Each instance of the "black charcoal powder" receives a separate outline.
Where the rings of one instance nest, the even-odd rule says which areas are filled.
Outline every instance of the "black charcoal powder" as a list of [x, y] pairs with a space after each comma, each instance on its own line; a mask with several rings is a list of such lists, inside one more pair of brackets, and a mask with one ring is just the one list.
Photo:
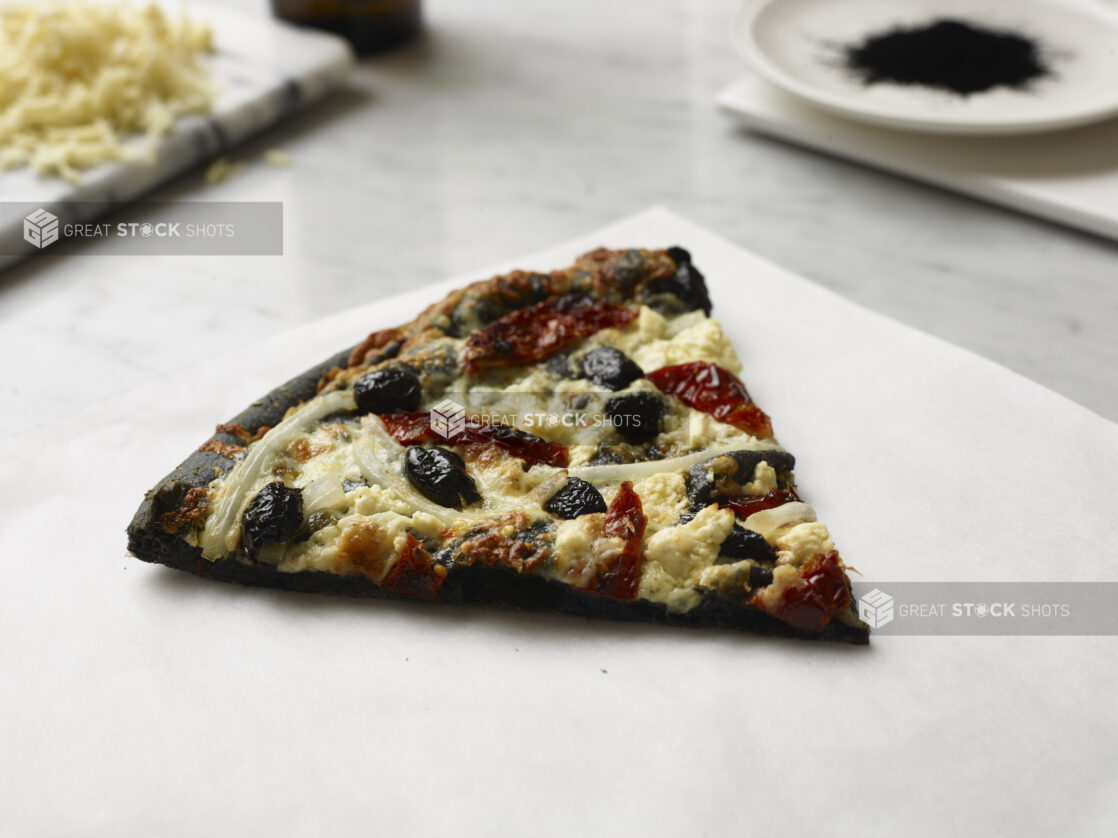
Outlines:
[[1050, 72], [1043, 60], [1037, 42], [1028, 36], [1010, 31], [987, 28], [958, 19], [942, 18], [911, 27], [898, 27], [867, 37], [863, 42], [843, 47], [844, 64], [864, 84], [890, 83], [928, 87], [964, 96], [1000, 87], [1023, 89]]

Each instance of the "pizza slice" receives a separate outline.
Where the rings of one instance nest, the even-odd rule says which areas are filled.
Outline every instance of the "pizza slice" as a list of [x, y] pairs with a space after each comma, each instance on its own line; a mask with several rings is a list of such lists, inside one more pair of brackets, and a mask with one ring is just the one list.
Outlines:
[[768, 416], [753, 402], [738, 375], [741, 365], [711, 310], [704, 277], [681, 248], [589, 252], [569, 268], [548, 273], [513, 272], [457, 290], [403, 327], [383, 330], [280, 387], [225, 425], [147, 495], [128, 530], [130, 551], [139, 558], [222, 581], [295, 590], [549, 610], [598, 617], [746, 630], [865, 643], [869, 633], [851, 609], [850, 581], [829, 533], [797, 492], [793, 456], [776, 442]]

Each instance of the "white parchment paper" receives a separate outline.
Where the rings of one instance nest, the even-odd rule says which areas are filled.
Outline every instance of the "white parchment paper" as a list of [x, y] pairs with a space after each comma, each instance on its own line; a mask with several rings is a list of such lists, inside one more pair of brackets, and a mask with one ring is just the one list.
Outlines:
[[250, 352], [210, 361], [8, 442], [0, 466], [0, 832], [14, 835], [761, 835], [1111, 834], [1118, 816], [1118, 637], [878, 637], [868, 648], [480, 610], [299, 595], [216, 584], [126, 558], [123, 531], [144, 492], [224, 420], [281, 381], [378, 328], [402, 322], [452, 287], [512, 266], [550, 270], [593, 246], [685, 246], [707, 276], [716, 311], [744, 362], [743, 378], [797, 459], [801, 492], [830, 526], [844, 557], [869, 580], [1117, 580], [1118, 564], [1118, 426], [1002, 368], [849, 303], [664, 210], [653, 210], [559, 247], [389, 300], [375, 301], [268, 341]]

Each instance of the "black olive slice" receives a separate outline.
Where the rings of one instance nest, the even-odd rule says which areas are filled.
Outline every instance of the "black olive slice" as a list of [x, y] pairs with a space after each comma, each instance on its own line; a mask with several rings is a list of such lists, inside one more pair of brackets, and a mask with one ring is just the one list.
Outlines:
[[418, 409], [422, 396], [422, 386], [418, 377], [410, 368], [400, 365], [370, 372], [358, 379], [353, 388], [354, 396], [358, 408], [361, 412], [378, 414], [402, 412], [413, 412]]
[[459, 509], [480, 501], [481, 497], [473, 480], [466, 471], [463, 460], [455, 453], [439, 447], [426, 448], [415, 446], [406, 451], [404, 469], [405, 475], [418, 491], [433, 502], [446, 507]]
[[573, 477], [568, 477], [566, 485], [552, 496], [544, 505], [544, 509], [551, 514], [562, 519], [573, 519], [585, 514], [606, 512], [607, 507], [601, 493], [589, 482]]
[[709, 316], [712, 306], [704, 276], [691, 262], [691, 255], [684, 248], [672, 247], [666, 251], [669, 257], [676, 263], [677, 269], [674, 275], [658, 279], [650, 284], [650, 289], [657, 293], [672, 293], [677, 297], [690, 309], [700, 309]]
[[773, 579], [773, 569], [771, 568], [758, 565], [751, 565], [749, 575], [749, 585], [751, 590], [765, 587], [772, 583]]
[[[720, 545], [719, 552], [719, 557], [715, 564], [726, 564], [748, 559], [756, 561], [771, 562], [776, 561], [776, 553], [761, 534], [744, 528], [739, 524], [735, 523], [731, 531]], [[698, 512], [689, 510], [680, 517], [679, 524], [684, 524], [692, 521]]]
[[722, 543], [719, 553], [720, 559], [725, 558], [735, 562], [745, 559], [770, 562], [775, 561], [776, 553], [761, 534], [735, 524], [731, 532]]
[[618, 433], [627, 439], [635, 441], [642, 441], [650, 439], [658, 435], [661, 429], [661, 419], [663, 411], [663, 405], [660, 399], [651, 393], [633, 393], [612, 398], [606, 403], [605, 410], [608, 419]]
[[623, 389], [644, 375], [643, 370], [622, 352], [614, 347], [598, 347], [584, 355], [580, 364], [582, 376], [600, 385], [616, 391]]
[[248, 505], [242, 516], [243, 544], [246, 554], [253, 559], [263, 546], [289, 541], [303, 523], [303, 504], [301, 491], [296, 488], [289, 488], [279, 481], [275, 481], [262, 488]]

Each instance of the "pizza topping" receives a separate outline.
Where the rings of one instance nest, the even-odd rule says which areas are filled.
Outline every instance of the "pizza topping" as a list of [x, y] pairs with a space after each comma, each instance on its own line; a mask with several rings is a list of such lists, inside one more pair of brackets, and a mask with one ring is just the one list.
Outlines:
[[746, 528], [759, 533], [767, 538], [771, 538], [778, 531], [797, 524], [807, 522], [814, 522], [816, 518], [814, 508], [804, 503], [796, 501], [756, 512], [748, 516], [742, 523]]
[[[721, 542], [716, 563], [721, 563], [735, 562], [747, 559], [758, 561], [772, 562], [776, 560], [776, 553], [763, 536], [756, 532], [746, 529], [739, 524], [735, 523], [726, 538]], [[696, 517], [697, 513], [693, 511], [688, 511], [681, 516], [678, 523], [682, 525], [690, 522]]]
[[215, 434], [227, 434], [237, 439], [242, 446], [247, 445], [258, 440], [271, 429], [267, 426], [262, 426], [254, 433], [250, 432], [240, 424], [236, 423], [223, 423], [216, 426], [215, 430]]
[[545, 367], [548, 371], [557, 377], [565, 379], [573, 379], [579, 377], [580, 371], [575, 370], [572, 360], [570, 352], [557, 352], [547, 359]]
[[718, 499], [719, 506], [732, 509], [739, 518], [743, 520], [748, 519], [756, 513], [800, 501], [799, 497], [794, 490], [790, 489], [781, 490], [777, 489], [761, 497], [731, 497]]
[[574, 342], [606, 328], [621, 328], [637, 317], [636, 310], [603, 301], [588, 295], [571, 294], [549, 298], [537, 304], [513, 311], [471, 334], [466, 343], [463, 359], [465, 371], [471, 373], [488, 368], [537, 363]]
[[472, 565], [476, 564], [504, 567], [517, 573], [536, 573], [549, 558], [555, 531], [540, 523], [532, 524], [528, 516], [519, 510], [508, 515], [482, 522], [465, 536], [440, 550], [435, 557], [437, 561]]
[[603, 532], [605, 538], [620, 538], [624, 545], [619, 553], [603, 568], [599, 569], [595, 588], [598, 593], [618, 599], [632, 599], [636, 597], [640, 585], [641, 543], [646, 525], [646, 521], [639, 496], [634, 491], [631, 482], [625, 481], [621, 485], [617, 494], [606, 511]]
[[303, 488], [302, 492], [304, 511], [308, 516], [319, 511], [340, 507], [346, 503], [346, 492], [341, 480], [336, 475], [328, 475], [312, 482]]
[[183, 526], [196, 527], [205, 516], [209, 503], [209, 491], [203, 487], [194, 487], [185, 492], [180, 503], [175, 504], [172, 509], [160, 515], [158, 519], [164, 531], [174, 534]]
[[607, 512], [607, 508], [601, 493], [590, 483], [575, 477], [568, 477], [565, 486], [553, 495], [544, 505], [545, 510], [556, 517], [570, 520], [586, 514]]
[[285, 542], [292, 538], [303, 522], [303, 498], [300, 490], [288, 487], [278, 480], [264, 486], [247, 506], [242, 517], [243, 545], [248, 558], [254, 558], [263, 546]]
[[334, 391], [320, 395], [292, 411], [257, 443], [250, 448], [246, 456], [230, 473], [213, 498], [213, 511], [207, 518], [201, 542], [204, 557], [215, 560], [235, 550], [241, 536], [240, 515], [244, 508], [245, 498], [277, 453], [284, 450], [313, 423], [335, 413], [352, 409], [354, 405], [352, 393], [347, 391]]
[[406, 537], [406, 544], [400, 557], [388, 572], [381, 583], [382, 587], [404, 597], [434, 602], [438, 599], [440, 590], [447, 573], [446, 568], [440, 564], [436, 564], [418, 539], [409, 532]]
[[639, 392], [615, 397], [609, 400], [605, 406], [606, 415], [610, 423], [619, 434], [628, 439], [635, 441], [644, 441], [654, 437], [660, 433], [663, 405], [660, 399], [650, 393]]
[[299, 463], [304, 464], [329, 450], [330, 446], [326, 445], [312, 444], [308, 438], [302, 437], [292, 442], [287, 449], [287, 454]]
[[460, 432], [447, 439], [432, 429], [429, 413], [392, 413], [380, 417], [389, 434], [402, 445], [416, 445], [425, 443], [442, 442], [464, 448], [469, 456], [474, 456], [493, 447], [503, 450], [523, 460], [527, 465], [544, 464], [564, 469], [569, 463], [569, 453], [567, 448], [560, 444], [547, 441], [535, 435], [507, 425], [468, 420]]
[[757, 561], [774, 561], [776, 556], [772, 548], [761, 534], [735, 524], [732, 530], [720, 547], [720, 562], [723, 557], [732, 561], [738, 561], [746, 559]]
[[377, 363], [390, 358], [396, 357], [403, 344], [401, 331], [396, 328], [390, 328], [372, 333], [360, 344], [352, 350], [347, 365], [353, 367], [365, 363]]
[[[737, 440], [720, 446], [714, 445], [710, 449], [691, 452], [680, 456], [666, 459], [632, 463], [577, 466], [569, 469], [570, 474], [592, 482], [618, 481], [624, 477], [639, 481], [654, 474], [677, 469], [690, 469], [724, 454], [755, 453], [766, 456], [787, 453], [776, 449], [753, 452], [741, 452], [742, 440]], [[709, 504], [709, 500], [705, 503], [698, 504], [699, 508]]]
[[582, 376], [611, 390], [621, 390], [644, 375], [643, 370], [620, 350], [607, 346], [594, 348], [582, 358], [580, 366]]
[[765, 438], [772, 436], [771, 422], [766, 414], [753, 403], [743, 383], [732, 373], [719, 365], [697, 361], [662, 368], [648, 374], [647, 378], [664, 393], [675, 397], [688, 406], [707, 413], [719, 421], [732, 425], [756, 437]]
[[404, 473], [415, 488], [430, 500], [442, 506], [458, 509], [478, 502], [482, 499], [471, 476], [466, 472], [464, 462], [456, 453], [439, 447], [425, 448], [416, 446], [408, 448], [405, 456]]
[[326, 511], [318, 511], [308, 515], [305, 522], [298, 535], [297, 540], [304, 540], [308, 538], [316, 532], [335, 523], [336, 519], [334, 515]]
[[688, 479], [688, 493], [693, 507], [697, 509], [708, 505], [715, 500], [745, 495], [767, 493], [781, 487], [790, 488], [795, 459], [790, 453], [779, 450], [734, 450], [718, 454], [690, 467]]
[[710, 315], [712, 306], [704, 277], [692, 263], [690, 254], [682, 248], [672, 247], [666, 251], [670, 258], [676, 263], [677, 269], [675, 275], [658, 278], [650, 284], [650, 290], [656, 293], [671, 293], [678, 297], [689, 309], [701, 309], [705, 314]]
[[196, 449], [200, 452], [212, 452], [225, 457], [231, 457], [243, 449], [243, 446], [234, 444], [225, 443], [213, 436]]
[[779, 620], [806, 631], [819, 632], [828, 624], [836, 611], [846, 607], [850, 599], [850, 585], [838, 553], [832, 550], [826, 553], [817, 553], [797, 569], [783, 566], [776, 581], [769, 587], [756, 593], [751, 600], [752, 604]]
[[673, 246], [666, 249], [667, 255], [676, 263], [677, 267], [685, 264], [690, 265], [692, 261], [691, 253], [684, 248], [677, 246]]
[[744, 564], [733, 568], [716, 567], [720, 545], [726, 538], [735, 523], [731, 512], [712, 506], [700, 511], [690, 521], [658, 530], [648, 537], [644, 546], [647, 568], [642, 576], [641, 597], [663, 602], [673, 611], [688, 610], [696, 605], [700, 598], [696, 588], [716, 587], [731, 592], [741, 592], [746, 570]]
[[464, 446], [468, 453], [471, 449], [495, 447], [503, 450], [523, 460], [528, 466], [540, 463], [564, 469], [569, 463], [569, 453], [567, 448], [560, 444], [547, 441], [533, 434], [502, 424], [492, 424], [467, 422], [462, 434], [467, 438], [464, 442], [457, 436], [453, 442]]
[[404, 366], [396, 366], [370, 372], [358, 379], [353, 388], [356, 405], [361, 412], [381, 414], [417, 410], [422, 396], [422, 387], [419, 379], [412, 370]]
[[400, 412], [381, 415], [380, 419], [389, 435], [402, 446], [415, 445], [427, 442], [432, 442], [442, 438], [431, 429], [430, 413], [422, 412]]
[[765, 587], [772, 583], [774, 576], [773, 569], [762, 565], [752, 564], [749, 569], [749, 574], [748, 583], [751, 590], [754, 590]]

